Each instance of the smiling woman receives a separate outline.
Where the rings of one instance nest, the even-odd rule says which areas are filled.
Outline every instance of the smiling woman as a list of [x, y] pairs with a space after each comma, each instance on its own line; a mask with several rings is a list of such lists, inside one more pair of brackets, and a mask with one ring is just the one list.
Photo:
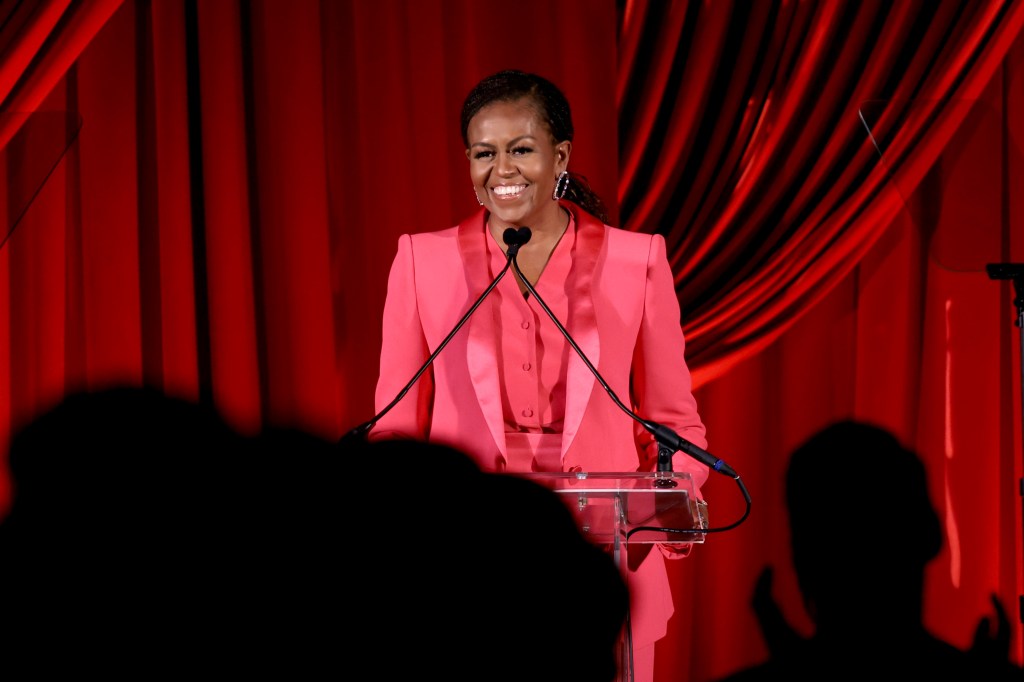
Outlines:
[[[464, 100], [461, 122], [471, 180], [480, 208], [458, 225], [441, 231], [401, 235], [389, 279], [376, 401], [379, 416], [369, 438], [416, 438], [454, 446], [471, 455], [483, 470], [495, 472], [653, 472], [658, 464], [658, 444], [598, 388], [590, 362], [615, 394], [627, 399], [640, 417], [664, 424], [701, 448], [707, 445], [685, 358], [679, 307], [662, 237], [609, 227], [602, 202], [581, 176], [568, 170], [573, 149], [573, 125], [568, 101], [552, 82], [535, 74], [504, 70], [480, 81]], [[665, 559], [678, 557], [666, 548], [651, 552], [629, 576], [633, 680], [652, 682], [655, 641], [664, 636], [673, 608]], [[680, 454], [673, 471], [690, 473], [697, 493], [708, 476], [708, 467]], [[528, 227], [531, 237], [513, 252], [504, 236], [521, 234]], [[502, 278], [515, 254], [517, 280]], [[421, 377], [405, 395], [405, 384], [416, 375]], [[564, 329], [587, 359], [573, 351]]]
[[[509, 227], [530, 226], [533, 238], [519, 250], [519, 267], [532, 284], [536, 284], [552, 253], [569, 225], [569, 214], [557, 204], [559, 185], [565, 186], [572, 143], [567, 139], [558, 140], [531, 107], [529, 97], [512, 102], [498, 101], [488, 105], [472, 117], [466, 134], [469, 141], [467, 151], [474, 188], [480, 201], [490, 212], [487, 226], [497, 245], [502, 244], [499, 238]], [[527, 295], [526, 285], [520, 282], [520, 290]]]

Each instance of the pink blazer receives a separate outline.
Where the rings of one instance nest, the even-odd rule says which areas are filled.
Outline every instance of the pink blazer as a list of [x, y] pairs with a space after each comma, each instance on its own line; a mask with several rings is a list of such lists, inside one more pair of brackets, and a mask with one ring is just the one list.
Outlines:
[[[685, 341], [680, 326], [680, 310], [662, 237], [609, 227], [569, 202], [562, 203], [575, 217], [577, 236], [568, 320], [560, 320], [613, 391], [641, 417], [660, 423], [702, 448], [706, 448], [705, 428], [699, 417], [684, 356]], [[457, 226], [442, 231], [401, 235], [390, 274], [383, 318], [383, 338], [375, 409], [377, 413], [390, 403], [492, 281], [488, 269], [486, 214], [483, 208]], [[505, 453], [505, 435], [499, 388], [496, 327], [486, 299], [403, 399], [375, 425], [370, 438], [401, 437], [426, 438], [465, 450], [486, 470], [501, 470]], [[582, 360], [570, 350], [562, 444], [562, 471], [654, 471], [657, 463], [657, 443], [612, 401]], [[690, 472], [698, 489], [708, 477], [708, 467], [682, 453], [675, 453], [673, 470]]]

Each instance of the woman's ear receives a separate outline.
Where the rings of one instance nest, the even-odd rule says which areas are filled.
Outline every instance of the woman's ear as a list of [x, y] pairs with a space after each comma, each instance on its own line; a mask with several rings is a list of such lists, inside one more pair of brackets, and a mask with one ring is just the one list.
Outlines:
[[557, 144], [555, 148], [557, 164], [559, 171], [565, 170], [568, 165], [569, 158], [571, 154], [572, 145], [571, 141], [566, 140]]

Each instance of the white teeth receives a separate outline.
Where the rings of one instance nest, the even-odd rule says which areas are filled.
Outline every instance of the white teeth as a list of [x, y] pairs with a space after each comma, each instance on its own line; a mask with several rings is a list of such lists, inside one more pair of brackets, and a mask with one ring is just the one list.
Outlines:
[[525, 189], [525, 185], [516, 185], [514, 186], [495, 186], [493, 189], [494, 193], [500, 196], [512, 196], [517, 195]]

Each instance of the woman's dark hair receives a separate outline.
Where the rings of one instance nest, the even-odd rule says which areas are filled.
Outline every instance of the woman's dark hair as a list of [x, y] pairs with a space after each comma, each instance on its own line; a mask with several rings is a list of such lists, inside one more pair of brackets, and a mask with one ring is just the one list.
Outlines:
[[[468, 129], [471, 119], [484, 107], [497, 102], [514, 102], [526, 99], [548, 127], [556, 142], [573, 141], [574, 129], [568, 100], [556, 85], [541, 76], [516, 70], [504, 70], [487, 77], [478, 83], [467, 96], [464, 102], [461, 115], [461, 133], [465, 146], [469, 148]], [[585, 177], [570, 171], [570, 181], [564, 197], [573, 202], [605, 223], [609, 221], [602, 199], [590, 188]]]

